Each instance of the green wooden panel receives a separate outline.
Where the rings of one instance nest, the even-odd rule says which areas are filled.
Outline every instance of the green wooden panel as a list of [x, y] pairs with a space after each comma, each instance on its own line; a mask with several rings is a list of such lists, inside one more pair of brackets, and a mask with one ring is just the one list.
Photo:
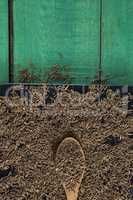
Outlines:
[[[79, 0], [28, 0], [19, 1], [21, 0], [14, 0], [14, 29], [15, 34], [14, 37], [15, 41], [14, 41], [15, 73], [15, 80], [19, 82], [24, 73], [28, 73], [24, 68], [28, 69], [31, 74], [33, 79], [37, 76], [38, 77], [36, 81], [40, 79], [46, 81], [47, 75], [55, 73], [56, 75], [54, 83], [63, 82], [63, 78], [64, 77], [68, 77], [69, 83], [78, 84], [86, 84], [90, 82], [95, 76], [99, 61], [99, 30], [100, 0], [87, 0], [83, 1]], [[59, 80], [61, 81], [57, 81], [56, 78]], [[53, 67], [56, 63], [57, 65]], [[62, 74], [63, 73], [63, 77], [61, 77]], [[52, 73], [49, 71], [52, 70]], [[58, 73], [59, 70], [61, 73]]]
[[133, 85], [133, 1], [131, 0], [103, 0], [103, 38], [102, 45], [103, 49], [102, 64], [104, 75], [109, 78], [108, 84], [118, 85]]
[[0, 84], [7, 83], [8, 81], [8, 0], [0, 0]]

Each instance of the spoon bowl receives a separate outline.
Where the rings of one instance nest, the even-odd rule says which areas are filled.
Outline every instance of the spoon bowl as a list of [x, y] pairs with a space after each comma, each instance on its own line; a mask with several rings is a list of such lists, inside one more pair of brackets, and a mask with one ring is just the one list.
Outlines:
[[82, 181], [85, 170], [85, 158], [84, 153], [81, 146], [77, 140], [71, 137], [68, 137], [63, 140], [58, 147], [56, 154], [56, 170], [63, 186], [67, 197], [67, 200], [77, 200], [80, 186]]

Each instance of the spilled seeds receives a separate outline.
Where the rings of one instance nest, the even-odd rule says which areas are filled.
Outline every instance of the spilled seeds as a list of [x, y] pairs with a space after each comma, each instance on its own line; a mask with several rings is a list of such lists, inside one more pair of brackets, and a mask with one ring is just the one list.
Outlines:
[[56, 156], [56, 167], [57, 165], [56, 171], [58, 174], [60, 179], [67, 189], [72, 189], [75, 185], [75, 183], [80, 183], [80, 178], [82, 175], [85, 169], [85, 159], [84, 155], [80, 146], [75, 140], [71, 138], [67, 138], [59, 145], [58, 150]]
[[[133, 196], [133, 185], [131, 179], [133, 175], [133, 140], [131, 134], [133, 131], [133, 119], [131, 115], [129, 116], [122, 109], [122, 99], [120, 95], [110, 90], [107, 91], [106, 96], [101, 102], [97, 101], [98, 91], [97, 87], [92, 86], [87, 94], [82, 94], [62, 88], [57, 89], [57, 97], [54, 103], [50, 105], [44, 105], [36, 98], [41, 95], [42, 91], [36, 88], [30, 88], [31, 92], [36, 93], [34, 100], [38, 103], [30, 107], [28, 102], [23, 104], [25, 99], [20, 100], [17, 96], [12, 96], [11, 99], [13, 106], [6, 105], [5, 98], [0, 97], [0, 168], [1, 172], [8, 169], [15, 169], [15, 173], [8, 173], [0, 179], [0, 200], [41, 200], [45, 199], [49, 200], [65, 200], [66, 198], [64, 190], [62, 186], [62, 181], [63, 177], [59, 178], [56, 172], [57, 168], [54, 161], [55, 156], [58, 145], [65, 137], [73, 137], [77, 139], [83, 148], [86, 160], [86, 165], [84, 177], [79, 192], [79, 199], [84, 200], [94, 199], [99, 200], [132, 200]], [[58, 162], [60, 173], [64, 172], [62, 168], [67, 165], [67, 169], [71, 176], [76, 177], [75, 174], [80, 172], [77, 167], [72, 171], [71, 162], [74, 162], [74, 166], [77, 166], [77, 161], [80, 161], [79, 157], [75, 163], [75, 154], [74, 156], [66, 147], [66, 154], [71, 155], [74, 161], [70, 161], [70, 166], [67, 162], [64, 166], [61, 156], [58, 157], [61, 163]], [[76, 152], [75, 147], [71, 147], [72, 151]], [[81, 163], [79, 169], [83, 168]], [[43, 109], [40, 110], [40, 105]], [[80, 154], [77, 151], [77, 156]]]

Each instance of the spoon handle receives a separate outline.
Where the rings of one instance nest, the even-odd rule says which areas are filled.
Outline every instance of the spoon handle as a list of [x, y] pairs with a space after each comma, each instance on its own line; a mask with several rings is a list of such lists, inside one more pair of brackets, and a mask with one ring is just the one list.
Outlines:
[[64, 187], [67, 198], [67, 200], [77, 200], [78, 196], [79, 189], [80, 185], [78, 182], [75, 186], [76, 187], [72, 187], [74, 188], [67, 190], [69, 189], [65, 188], [65, 185]]
[[78, 195], [76, 195], [78, 194], [73, 191], [68, 191], [70, 192], [66, 192], [67, 200], [77, 200]]

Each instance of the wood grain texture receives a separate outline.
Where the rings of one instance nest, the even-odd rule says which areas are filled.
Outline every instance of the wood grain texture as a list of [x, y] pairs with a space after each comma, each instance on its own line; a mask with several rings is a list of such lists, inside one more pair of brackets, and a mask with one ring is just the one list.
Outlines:
[[7, 83], [8, 81], [8, 1], [6, 0], [1, 0], [0, 3], [0, 84]]
[[99, 0], [93, 0], [93, 3], [91, 0], [83, 1], [79, 0], [75, 1], [69, 0], [49, 0], [37, 0], [25, 0], [21, 1], [18, 0], [14, 1], [15, 45], [15, 69], [16, 81], [19, 70], [25, 68], [29, 68], [31, 63], [36, 67], [35, 71], [39, 73], [39, 77], [41, 77], [41, 81], [45, 79], [44, 73], [54, 64], [67, 65], [69, 73], [70, 78], [73, 84], [87, 84], [94, 78], [96, 71], [98, 67], [99, 57]]
[[[75, 1], [69, 0], [37, 0], [39, 1], [33, 0], [14, 0], [14, 70], [15, 82], [19, 82], [19, 72], [25, 69], [27, 69], [38, 77], [35, 81], [39, 82], [46, 81], [46, 76], [54, 64], [58, 64], [61, 66], [66, 66], [70, 84], [90, 84], [94, 78], [99, 67], [99, 59], [101, 62], [101, 67], [103, 71], [103, 77], [108, 80], [108, 84], [113, 85], [133, 85], [133, 4], [133, 0], [102, 0], [102, 23], [101, 52], [99, 47], [100, 43], [100, 0], [89, 0], [83, 1], [79, 0]], [[8, 66], [8, 0], [1, 0], [0, 3], [0, 66], [0, 84], [8, 82], [9, 71]], [[57, 80], [52, 83], [63, 83]], [[65, 69], [62, 74], [65, 75]]]
[[112, 85], [133, 85], [133, 1], [131, 0], [103, 0], [103, 40], [102, 45], [103, 49], [102, 58], [102, 67], [104, 71], [103, 72], [104, 76], [109, 78], [109, 79], [108, 83]]

